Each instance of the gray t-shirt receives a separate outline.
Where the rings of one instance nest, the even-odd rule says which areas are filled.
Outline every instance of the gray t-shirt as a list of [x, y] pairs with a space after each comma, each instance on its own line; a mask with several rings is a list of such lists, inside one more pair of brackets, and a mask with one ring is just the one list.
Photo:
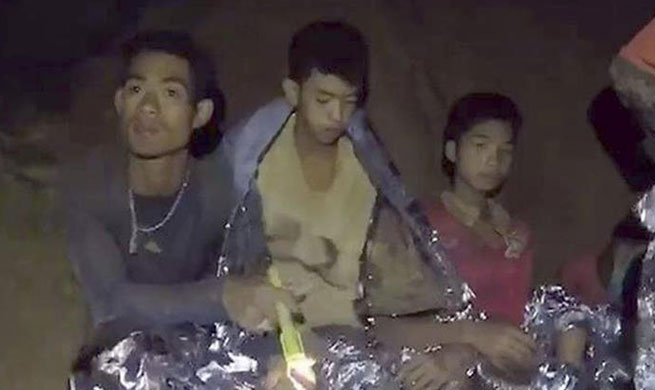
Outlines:
[[[219, 156], [211, 155], [193, 162], [189, 178], [189, 183], [172, 216], [164, 226], [151, 233], [138, 233], [135, 254], [129, 251], [131, 229], [125, 161], [111, 156], [109, 150], [97, 150], [83, 163], [72, 166], [64, 192], [67, 203], [68, 253], [88, 304], [95, 327], [110, 323], [120, 323], [123, 330], [163, 327], [187, 322], [207, 324], [227, 318], [222, 302], [222, 281], [216, 277], [218, 257], [228, 214], [232, 207], [229, 170]], [[135, 196], [135, 207], [139, 226], [150, 226], [162, 220], [176, 197], [151, 197]]]

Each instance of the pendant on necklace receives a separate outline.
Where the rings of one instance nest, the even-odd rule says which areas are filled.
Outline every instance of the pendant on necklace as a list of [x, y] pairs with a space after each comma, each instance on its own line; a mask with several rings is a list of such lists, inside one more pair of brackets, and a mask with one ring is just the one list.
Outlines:
[[154, 240], [150, 240], [142, 247], [145, 249], [150, 252], [157, 254], [161, 254], [163, 252], [160, 246]]
[[522, 253], [525, 248], [525, 242], [521, 239], [516, 231], [515, 231], [503, 237], [505, 241], [506, 246], [505, 257], [509, 259], [516, 259], [520, 257]]

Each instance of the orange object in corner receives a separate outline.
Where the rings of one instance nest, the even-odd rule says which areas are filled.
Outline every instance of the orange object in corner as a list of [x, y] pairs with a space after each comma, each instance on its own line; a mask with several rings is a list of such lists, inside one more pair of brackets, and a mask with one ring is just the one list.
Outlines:
[[653, 19], [640, 31], [636, 34], [630, 42], [621, 48], [619, 55], [641, 69], [651, 74], [655, 75], [655, 19]]

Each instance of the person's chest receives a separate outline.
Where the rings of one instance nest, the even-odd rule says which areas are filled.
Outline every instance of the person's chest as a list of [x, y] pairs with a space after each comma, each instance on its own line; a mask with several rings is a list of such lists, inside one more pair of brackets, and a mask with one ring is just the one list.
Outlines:
[[431, 214], [431, 221], [439, 233], [439, 238], [448, 258], [452, 262], [460, 276], [471, 288], [476, 296], [476, 305], [493, 317], [498, 317], [515, 322], [520, 322], [522, 310], [527, 300], [532, 283], [532, 255], [527, 241], [520, 251], [508, 253], [508, 245], [491, 246], [472, 229], [461, 224], [445, 210], [441, 208]]
[[443, 244], [449, 257], [465, 280], [471, 284], [480, 287], [491, 284], [500, 283], [507, 285], [518, 283], [529, 283], [525, 280], [525, 275], [530, 267], [530, 260], [525, 252], [515, 257], [508, 256], [506, 246], [492, 247], [472, 233], [458, 229], [441, 231]]
[[333, 173], [329, 185], [324, 189], [316, 190], [307, 179], [317, 175], [317, 171], [303, 165], [288, 133], [282, 135], [280, 140], [269, 151], [259, 168], [257, 183], [258, 189], [262, 196], [264, 224], [267, 236], [297, 242], [299, 247], [305, 241], [315, 238], [328, 242], [337, 252], [357, 256], [363, 247], [362, 239], [365, 234], [375, 197], [375, 191], [349, 145], [344, 142], [340, 142]]
[[128, 219], [119, 224], [116, 235], [123, 259], [127, 276], [133, 282], [159, 284], [179, 283], [197, 280], [210, 269], [212, 257], [217, 257], [218, 249], [215, 244], [222, 234], [218, 226], [219, 222], [212, 224], [206, 210], [202, 210], [197, 194], [191, 193], [182, 198], [170, 218], [165, 220], [173, 205], [174, 199], [151, 201], [143, 200], [135, 202], [136, 222], [138, 226], [148, 228], [156, 226], [166, 220], [159, 228], [149, 231], [136, 231]]

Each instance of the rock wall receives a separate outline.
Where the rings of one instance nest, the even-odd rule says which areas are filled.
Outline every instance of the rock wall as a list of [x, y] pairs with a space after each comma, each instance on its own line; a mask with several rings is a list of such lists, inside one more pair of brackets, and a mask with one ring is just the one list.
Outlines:
[[[446, 183], [438, 167], [442, 128], [448, 106], [460, 95], [477, 90], [496, 90], [510, 95], [518, 102], [526, 119], [518, 150], [515, 170], [503, 196], [508, 208], [531, 224], [537, 251], [536, 281], [552, 280], [559, 265], [582, 252], [595, 251], [605, 243], [614, 223], [626, 212], [633, 198], [610, 159], [605, 155], [585, 117], [588, 104], [608, 82], [607, 69], [612, 53], [653, 13], [654, 7], [646, 4], [620, 4], [612, 0], [529, 2], [514, 0], [357, 0], [279, 0], [201, 1], [161, 1], [140, 11], [141, 19], [136, 25], [116, 23], [108, 48], [138, 28], [187, 28], [214, 56], [228, 104], [228, 124], [235, 121], [276, 94], [285, 71], [286, 48], [291, 34], [305, 23], [321, 18], [342, 18], [360, 27], [370, 39], [372, 54], [369, 112], [374, 126], [399, 167], [411, 191], [422, 197], [436, 196]], [[53, 164], [97, 144], [115, 141], [112, 95], [116, 80], [116, 61], [101, 54], [77, 64], [72, 70], [72, 84], [61, 95], [69, 109], [46, 115], [28, 108], [3, 131], [2, 146], [15, 145], [0, 153], [0, 232], [1, 260], [0, 306], [4, 320], [0, 326], [0, 387], [14, 390], [64, 387], [67, 366], [83, 333], [84, 311], [64, 255], [62, 238], [56, 225], [44, 229], [44, 216], [54, 215], [50, 182], [57, 179]], [[31, 157], [15, 151], [37, 150]], [[121, 13], [110, 7], [108, 19]], [[31, 186], [30, 179], [45, 186]], [[71, 29], [70, 34], [85, 34]]]

